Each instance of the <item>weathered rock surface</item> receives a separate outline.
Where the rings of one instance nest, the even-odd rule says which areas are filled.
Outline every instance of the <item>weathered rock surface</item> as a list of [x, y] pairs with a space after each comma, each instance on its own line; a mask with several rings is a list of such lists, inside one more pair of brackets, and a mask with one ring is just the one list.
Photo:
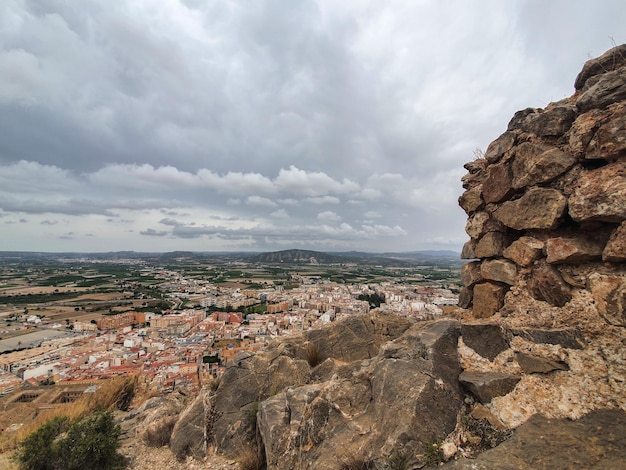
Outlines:
[[204, 439], [205, 433], [205, 408], [204, 406], [205, 394], [201, 392], [196, 398], [180, 415], [173, 428], [170, 440], [170, 447], [175, 456], [182, 458], [190, 455], [194, 457], [203, 457], [206, 451]]
[[368, 460], [381, 460], [402, 448], [403, 453], [416, 454], [426, 443], [442, 438], [455, 428], [457, 414], [462, 402], [458, 386], [459, 365], [456, 354], [456, 344], [459, 333], [459, 324], [451, 321], [440, 321], [427, 326], [416, 325], [394, 341], [383, 345], [379, 355], [369, 360], [353, 362], [343, 374], [338, 374], [323, 382], [297, 387], [288, 387], [285, 391], [260, 402], [258, 418], [259, 431], [264, 444], [269, 468], [284, 469], [296, 468], [305, 462], [305, 468], [335, 469], [341, 456], [358, 455]]
[[568, 370], [569, 366], [563, 361], [555, 361], [538, 356], [536, 356], [520, 352], [517, 352], [515, 356], [517, 362], [520, 366], [524, 373], [528, 374], [537, 373], [548, 373], [557, 370]]
[[501, 285], [489, 282], [474, 285], [473, 294], [473, 300], [474, 304], [473, 311], [474, 315], [478, 318], [487, 318], [492, 316], [499, 311], [503, 304], [507, 288]]
[[490, 259], [492, 260], [487, 260], [480, 264], [480, 272], [483, 278], [492, 281], [500, 282], [505, 284], [512, 285], [516, 283], [517, 277], [517, 266], [513, 263], [507, 260], [501, 259]]
[[461, 327], [461, 334], [464, 344], [472, 349], [480, 355], [492, 361], [503, 351], [509, 348], [509, 342], [502, 328], [498, 323], [481, 323], [463, 324]]
[[528, 266], [540, 257], [545, 244], [536, 238], [526, 236], [522, 236], [509, 245], [506, 249], [503, 250], [503, 256], [513, 261], [518, 265], [522, 267]]
[[567, 199], [558, 191], [553, 189], [541, 188], [531, 188], [520, 198], [516, 200], [504, 202], [494, 213], [494, 217], [508, 227], [518, 230], [533, 229], [554, 229], [559, 225], [567, 207]]
[[521, 377], [499, 372], [471, 372], [463, 371], [459, 377], [460, 382], [464, 386], [484, 404], [491, 402], [493, 398], [505, 395], [509, 393], [515, 388], [516, 384], [520, 381]]
[[622, 222], [620, 226], [613, 231], [602, 253], [602, 260], [610, 262], [626, 262], [626, 222]]
[[626, 161], [618, 161], [594, 170], [590, 170], [582, 175], [574, 192], [569, 201], [569, 214], [575, 220], [580, 222], [584, 221], [595, 220], [620, 223], [626, 219]]
[[[588, 62], [576, 80], [575, 95], [541, 109], [529, 108], [516, 112], [504, 133], [490, 145], [483, 161], [474, 164], [471, 198], [486, 202], [468, 223], [468, 254], [473, 254], [471, 285], [463, 293], [462, 334], [459, 351], [465, 382], [498, 420], [510, 428], [519, 426], [538, 413], [550, 418], [577, 419], [598, 408], [620, 408], [626, 412], [626, 358], [624, 351], [626, 337], [626, 44]], [[542, 455], [516, 460], [499, 454], [502, 461], [492, 460], [485, 468], [549, 468], [560, 460], [541, 460]], [[514, 388], [497, 397], [479, 389], [499, 375], [520, 380]], [[471, 338], [472, 330], [467, 325], [479, 322], [488, 317], [494, 334], [489, 339]], [[580, 460], [575, 467], [614, 468], [614, 461], [603, 467], [603, 459]], [[486, 344], [496, 337], [499, 344], [491, 352]]]
[[493, 449], [485, 451], [475, 459], [462, 459], [445, 464], [442, 468], [474, 470], [515, 470], [538, 469], [622, 469], [626, 460], [626, 413], [620, 410], [594, 410], [582, 418], [574, 421], [566, 419], [549, 419], [540, 415], [533, 416], [515, 431], [513, 437]]
[[[538, 146], [528, 143], [523, 143], [517, 148], [515, 157], [511, 166], [512, 172], [512, 178], [511, 183], [512, 187], [518, 190], [527, 186], [532, 186], [550, 181], [561, 175], [574, 166], [577, 161], [576, 157], [570, 155], [555, 147], [550, 147]], [[489, 173], [494, 166], [489, 168]]]

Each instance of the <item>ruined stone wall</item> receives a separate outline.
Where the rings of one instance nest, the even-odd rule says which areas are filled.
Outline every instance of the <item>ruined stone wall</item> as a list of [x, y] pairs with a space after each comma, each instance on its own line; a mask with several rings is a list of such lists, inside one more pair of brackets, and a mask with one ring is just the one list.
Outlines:
[[515, 114], [504, 133], [489, 145], [484, 156], [464, 165], [469, 172], [463, 179], [464, 193], [458, 202], [468, 215], [466, 230], [471, 239], [463, 247], [462, 258], [479, 260], [465, 264], [461, 275], [465, 286], [460, 298], [460, 307], [471, 308], [474, 318], [488, 318], [499, 312], [506, 315], [508, 303], [514, 303], [521, 292], [552, 306], [563, 307], [582, 289], [590, 292], [599, 313], [612, 325], [626, 326], [626, 45], [622, 45], [587, 63], [576, 79], [574, 96], [539, 109], [529, 108]]

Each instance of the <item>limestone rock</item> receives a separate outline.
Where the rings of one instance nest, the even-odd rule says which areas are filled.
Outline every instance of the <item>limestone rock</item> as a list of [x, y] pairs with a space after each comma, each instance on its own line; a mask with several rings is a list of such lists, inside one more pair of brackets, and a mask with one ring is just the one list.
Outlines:
[[504, 232], [488, 232], [475, 243], [474, 250], [474, 258], [489, 258], [502, 256], [504, 250], [511, 242], [511, 235]]
[[569, 199], [569, 213], [574, 220], [579, 222], [583, 221], [596, 220], [621, 223], [626, 217], [626, 161], [618, 161], [596, 169], [583, 173], [578, 182], [577, 188]]
[[204, 401], [205, 397], [204, 393], [200, 393], [192, 403], [181, 414], [172, 431], [170, 442], [170, 448], [175, 455], [179, 458], [183, 458], [189, 455], [196, 457], [201, 457], [205, 455], [204, 440], [204, 428], [205, 424]]
[[504, 202], [494, 213], [494, 217], [505, 225], [517, 230], [540, 229], [553, 229], [557, 227], [567, 207], [567, 202], [565, 197], [558, 191], [553, 189], [537, 188], [531, 188], [522, 197], [516, 200]]
[[482, 281], [483, 279], [481, 272], [481, 263], [477, 261], [473, 261], [475, 262], [466, 263], [462, 266], [461, 271], [461, 280], [465, 286], [469, 288], [473, 287], [475, 283]]
[[515, 285], [517, 278], [517, 268], [515, 264], [507, 260], [501, 259], [494, 259], [492, 260], [487, 260], [482, 263], [480, 267], [480, 272], [483, 278], [492, 281], [501, 282], [510, 285]]
[[601, 233], [583, 234], [577, 235], [573, 234], [567, 237], [557, 237], [551, 238], [546, 241], [546, 261], [551, 264], [566, 263], [580, 263], [600, 259], [606, 243], [606, 237]]
[[503, 330], [499, 324], [490, 322], [488, 323], [481, 323], [463, 324], [461, 327], [461, 334], [464, 344], [475, 351], [478, 354], [492, 361], [503, 351], [509, 348], [509, 342]]
[[[518, 190], [522, 188], [548, 182], [563, 174], [575, 165], [577, 161], [576, 157], [570, 155], [555, 147], [538, 146], [526, 142], [517, 147], [515, 151], [515, 157], [512, 164], [512, 178], [511, 183], [512, 187]], [[485, 185], [489, 180], [488, 178]]]
[[516, 191], [512, 186], [511, 175], [509, 165], [505, 163], [491, 165], [488, 170], [488, 175], [482, 186], [482, 193], [484, 201], [489, 204], [503, 201], [510, 198]]
[[486, 318], [490, 317], [499, 311], [503, 304], [505, 294], [507, 289], [501, 285], [489, 282], [474, 285], [473, 294], [473, 313], [476, 318]]
[[495, 140], [490, 143], [485, 153], [485, 159], [490, 163], [494, 163], [501, 159], [502, 156], [512, 148], [515, 143], [516, 137], [514, 132], [507, 131], [505, 132]]
[[545, 374], [557, 370], [569, 370], [569, 366], [565, 362], [549, 360], [545, 358], [520, 352], [515, 353], [516, 360], [525, 374], [540, 373]]
[[507, 248], [503, 250], [503, 257], [510, 259], [520, 266], [528, 266], [540, 257], [544, 247], [544, 243], [535, 238], [527, 236], [522, 236], [511, 244]]
[[367, 460], [383, 462], [399, 445], [405, 454], [416, 455], [429, 443], [443, 438], [455, 428], [457, 415], [462, 403], [458, 381], [460, 369], [456, 352], [459, 329], [457, 322], [441, 321], [427, 326], [416, 325], [394, 341], [384, 346], [380, 354], [370, 360], [354, 362], [350, 374], [321, 383], [289, 388], [282, 392], [261, 402], [258, 415], [259, 429], [265, 449], [269, 469], [296, 469], [301, 462], [307, 462], [308, 468], [325, 469], [336, 469], [342, 456], [357, 454]]
[[462, 470], [562, 469], [616, 469], [623, 468], [626, 457], [626, 448], [623, 444], [623, 437], [626, 433], [626, 413], [618, 409], [605, 409], [592, 412], [578, 420], [560, 419], [549, 419], [537, 414], [516, 429], [512, 437], [495, 448], [486, 451], [474, 459], [462, 459], [446, 464], [439, 468]]
[[626, 275], [606, 275], [597, 273], [593, 273], [589, 278], [589, 286], [599, 312], [606, 321], [613, 325], [622, 326], [626, 326]]
[[576, 90], [582, 90], [588, 79], [597, 75], [603, 74], [610, 71], [613, 71], [625, 65], [626, 65], [626, 43], [613, 48], [596, 58], [590, 60], [585, 63], [581, 71], [576, 78], [574, 85]]
[[518, 328], [510, 330], [514, 336], [518, 336], [528, 341], [541, 344], [559, 345], [565, 348], [581, 350], [585, 344], [584, 337], [580, 331], [572, 328], [549, 329], [539, 328]]
[[528, 288], [532, 296], [538, 300], [545, 301], [552, 305], [561, 307], [567, 303], [572, 298], [571, 290], [564, 281], [559, 273], [551, 266], [542, 263], [533, 268], [531, 277], [528, 282]]
[[587, 80], [575, 104], [581, 112], [585, 112], [591, 109], [596, 108], [602, 109], [613, 103], [626, 99], [626, 83], [623, 79], [624, 69], [617, 69], [603, 74], [594, 76]]
[[626, 262], [626, 221], [613, 231], [602, 254], [602, 258], [604, 261], [615, 262]]
[[521, 377], [498, 372], [469, 372], [465, 371], [459, 375], [460, 383], [464, 386], [484, 404], [491, 402], [493, 398], [505, 395], [511, 392], [520, 380]]
[[469, 215], [479, 210], [484, 206], [484, 202], [481, 193], [481, 186], [476, 186], [464, 192], [459, 198], [459, 204], [462, 209]]

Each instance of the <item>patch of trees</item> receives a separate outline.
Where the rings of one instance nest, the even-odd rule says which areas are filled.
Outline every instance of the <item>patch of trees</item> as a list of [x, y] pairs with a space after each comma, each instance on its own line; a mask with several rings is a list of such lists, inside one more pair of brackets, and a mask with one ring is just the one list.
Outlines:
[[358, 296], [358, 300], [365, 301], [366, 301], [373, 307], [380, 307], [381, 303], [385, 303], [385, 296], [377, 293], [373, 293], [375, 294], [362, 294]]

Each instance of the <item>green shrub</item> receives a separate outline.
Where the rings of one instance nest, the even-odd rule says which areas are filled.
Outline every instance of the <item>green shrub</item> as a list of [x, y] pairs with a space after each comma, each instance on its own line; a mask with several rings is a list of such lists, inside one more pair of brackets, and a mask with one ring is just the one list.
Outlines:
[[120, 427], [116, 424], [110, 411], [98, 411], [81, 419], [71, 422], [67, 418], [57, 417], [45, 423], [37, 430], [27, 436], [21, 443], [16, 458], [21, 469], [28, 470], [111, 470], [123, 468], [124, 464], [123, 457], [117, 453], [119, 443]]

